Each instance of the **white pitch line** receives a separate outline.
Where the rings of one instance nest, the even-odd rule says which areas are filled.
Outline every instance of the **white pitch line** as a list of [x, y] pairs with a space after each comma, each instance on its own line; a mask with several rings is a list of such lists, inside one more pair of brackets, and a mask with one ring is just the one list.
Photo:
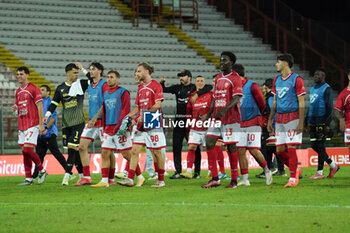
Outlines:
[[225, 203], [189, 203], [181, 202], [175, 203], [177, 202], [171, 203], [157, 203], [153, 202], [137, 203], [130, 202], [118, 203], [88, 202], [74, 202], [70, 203], [52, 202], [34, 202], [36, 203], [26, 202], [11, 203], [9, 202], [0, 202], [0, 206], [30, 205], [55, 206], [63, 206], [80, 205], [84, 206], [88, 205], [99, 206], [183, 206], [206, 207], [258, 207], [281, 208], [299, 208], [322, 209], [326, 209], [330, 208], [335, 209], [350, 209], [350, 206], [345, 206], [333, 204], [331, 205], [303, 205], [281, 204], [249, 204], [229, 203], [223, 204]]

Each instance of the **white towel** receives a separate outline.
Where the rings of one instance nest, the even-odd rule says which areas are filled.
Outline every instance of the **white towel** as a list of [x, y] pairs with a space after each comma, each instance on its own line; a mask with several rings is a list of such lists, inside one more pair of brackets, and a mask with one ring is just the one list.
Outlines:
[[84, 92], [83, 92], [81, 84], [80, 79], [77, 79], [71, 86], [68, 94], [70, 95], [68, 96], [71, 96], [84, 95]]

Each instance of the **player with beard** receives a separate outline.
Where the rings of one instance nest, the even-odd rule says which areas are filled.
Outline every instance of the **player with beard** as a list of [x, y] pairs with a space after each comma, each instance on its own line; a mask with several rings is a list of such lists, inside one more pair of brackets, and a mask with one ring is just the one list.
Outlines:
[[[135, 103], [136, 105], [130, 113], [126, 115], [125, 121], [131, 121], [131, 117], [132, 117], [138, 114], [137, 121], [137, 129], [134, 136], [130, 164], [130, 168], [128, 172], [128, 177], [117, 183], [123, 185], [130, 187], [134, 185], [134, 180], [135, 172], [139, 159], [139, 154], [142, 146], [146, 145], [147, 148], [150, 149], [153, 155], [156, 171], [158, 174], [158, 181], [152, 187], [165, 187], [164, 176], [164, 171], [165, 161], [162, 155], [161, 149], [166, 147], [166, 141], [162, 127], [153, 129], [145, 129], [143, 126], [143, 118], [144, 112], [156, 112], [155, 114], [161, 115], [161, 111], [162, 101], [164, 100], [162, 87], [159, 83], [152, 79], [151, 75], [154, 71], [154, 68], [144, 61], [137, 66], [136, 75], [141, 84], [139, 86]], [[125, 129], [124, 127], [120, 127], [118, 134], [119, 135], [124, 133]]]

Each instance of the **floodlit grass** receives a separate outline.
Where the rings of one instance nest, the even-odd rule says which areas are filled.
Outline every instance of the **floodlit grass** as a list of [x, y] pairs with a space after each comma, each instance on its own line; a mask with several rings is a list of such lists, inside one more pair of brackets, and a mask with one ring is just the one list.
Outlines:
[[[166, 178], [167, 187], [156, 189], [149, 186], [156, 181], [148, 181], [143, 188], [114, 186], [108, 188], [76, 187], [72, 185], [65, 187], [61, 186], [62, 176], [49, 175], [44, 184], [24, 187], [16, 186], [25, 178], [21, 177], [0, 177], [0, 232], [136, 232], [276, 232], [347, 232], [350, 228], [349, 220], [350, 212], [350, 167], [342, 167], [333, 179], [311, 180], [307, 178], [315, 173], [316, 168], [303, 168], [303, 178], [297, 188], [284, 188], [283, 185], [287, 183], [287, 177], [275, 177], [272, 186], [265, 186], [265, 179], [258, 179], [254, 177], [262, 170], [250, 170], [251, 187], [240, 187], [233, 190], [224, 188], [230, 181], [224, 180], [221, 187], [209, 189], [203, 189], [199, 186], [208, 181], [204, 178], [193, 180], [171, 180]], [[100, 175], [93, 175], [94, 183], [100, 181]], [[328, 166], [324, 172], [328, 175]], [[201, 175], [205, 176], [206, 170]]]

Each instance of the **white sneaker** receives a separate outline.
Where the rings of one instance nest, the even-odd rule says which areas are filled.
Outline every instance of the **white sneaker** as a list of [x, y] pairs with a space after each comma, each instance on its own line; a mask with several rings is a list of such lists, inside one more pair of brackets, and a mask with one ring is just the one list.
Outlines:
[[272, 179], [273, 181], [272, 177], [272, 173], [271, 170], [269, 170], [265, 171], [266, 186], [267, 185], [271, 185], [272, 183]]
[[123, 172], [117, 172], [119, 173], [115, 173], [115, 177], [118, 179], [122, 179], [127, 178], [127, 174]]
[[134, 186], [134, 181], [128, 178], [125, 178], [119, 181], [117, 181], [117, 184], [124, 186], [130, 187]]
[[153, 185], [150, 187], [156, 188], [161, 187], [165, 187], [165, 182], [163, 181], [158, 181]]
[[69, 180], [70, 176], [66, 174], [65, 175], [62, 181], [62, 185], [69, 185]]
[[249, 180], [243, 181], [243, 180], [237, 183], [239, 184], [236, 185], [241, 186], [250, 186], [250, 184]]
[[38, 179], [38, 184], [42, 184], [45, 180], [45, 179], [48, 174], [45, 169], [43, 172], [39, 172]]

